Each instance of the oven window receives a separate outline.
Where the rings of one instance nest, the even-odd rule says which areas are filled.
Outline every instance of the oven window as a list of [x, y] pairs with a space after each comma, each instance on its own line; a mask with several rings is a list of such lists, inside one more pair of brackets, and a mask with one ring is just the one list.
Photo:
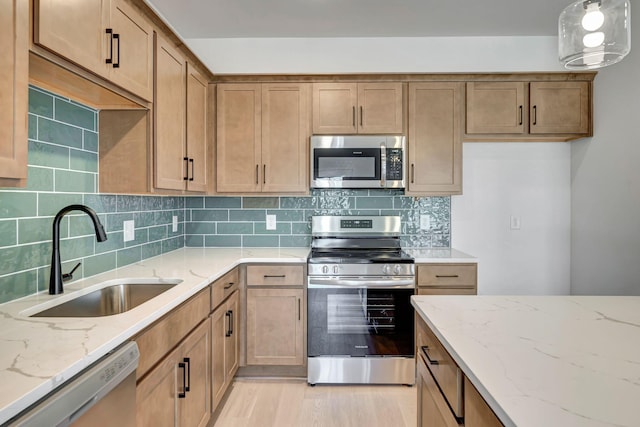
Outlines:
[[365, 149], [336, 149], [314, 149], [314, 179], [325, 178], [325, 179], [340, 178], [347, 180], [365, 179], [370, 180], [380, 180], [380, 150], [367, 148]]
[[314, 288], [308, 290], [308, 356], [409, 356], [414, 354], [414, 339], [413, 309], [410, 305], [410, 296], [414, 293], [412, 289], [344, 289]]

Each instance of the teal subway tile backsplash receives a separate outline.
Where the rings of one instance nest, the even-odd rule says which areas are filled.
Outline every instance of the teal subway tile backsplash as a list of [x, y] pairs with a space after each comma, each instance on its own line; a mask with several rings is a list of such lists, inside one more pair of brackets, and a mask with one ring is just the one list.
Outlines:
[[[68, 271], [80, 261], [82, 266], [74, 273], [74, 279], [87, 277], [173, 250], [184, 246], [185, 197], [116, 195], [99, 194], [97, 189], [99, 172], [98, 150], [99, 138], [97, 131], [99, 117], [96, 111], [46, 91], [30, 86], [29, 95], [29, 173], [26, 189], [0, 189], [0, 303], [48, 289], [52, 225], [54, 215], [63, 207], [72, 204], [84, 204], [96, 210], [109, 239], [102, 243], [97, 242], [91, 221], [82, 212], [70, 212], [61, 221], [61, 255], [64, 272]], [[135, 220], [135, 239], [128, 242], [123, 241], [122, 220]], [[178, 232], [172, 232], [171, 224], [173, 215], [179, 218]]]
[[[96, 210], [109, 239], [101, 243], [96, 241], [92, 225], [87, 216], [81, 213], [69, 213], [61, 223], [61, 251], [63, 271], [68, 271], [81, 261], [81, 266], [74, 274], [74, 280], [94, 275], [183, 247], [309, 247], [311, 240], [311, 217], [315, 215], [399, 215], [402, 219], [402, 244], [406, 247], [449, 247], [451, 242], [450, 197], [409, 197], [397, 190], [313, 190], [309, 196], [257, 197], [219, 196], [150, 196], [99, 194], [99, 158], [98, 112], [72, 101], [32, 86], [29, 92], [29, 174], [26, 189], [0, 189], [0, 303], [48, 289], [52, 221], [54, 216], [61, 208], [70, 204], [84, 204]], [[123, 242], [123, 223], [126, 219], [135, 221], [135, 240]], [[266, 215], [276, 215], [276, 230], [266, 230]], [[429, 216], [429, 229], [420, 230], [420, 217]], [[171, 219], [178, 217], [178, 230], [173, 232]]]

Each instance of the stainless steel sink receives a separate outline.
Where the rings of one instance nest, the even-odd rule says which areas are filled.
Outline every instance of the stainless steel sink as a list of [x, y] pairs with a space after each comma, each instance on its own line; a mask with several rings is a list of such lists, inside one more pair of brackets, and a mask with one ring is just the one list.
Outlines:
[[63, 303], [31, 315], [30, 317], [97, 317], [114, 315], [126, 312], [172, 288], [182, 281], [175, 281], [167, 283], [120, 283], [108, 286], [77, 297]]

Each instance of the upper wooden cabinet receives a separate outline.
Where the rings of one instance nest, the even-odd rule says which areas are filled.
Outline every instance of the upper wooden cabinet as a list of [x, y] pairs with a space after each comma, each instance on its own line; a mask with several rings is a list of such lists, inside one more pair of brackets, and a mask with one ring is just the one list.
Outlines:
[[404, 104], [403, 83], [395, 82], [387, 83], [313, 83], [313, 134], [402, 134], [404, 129], [403, 108]]
[[155, 187], [159, 189], [197, 191], [206, 192], [207, 124], [207, 100], [208, 82], [186, 60], [173, 44], [157, 34], [156, 41], [156, 58], [154, 114], [155, 166]]
[[308, 191], [308, 148], [310, 113], [309, 85], [304, 83], [271, 84], [218, 84], [217, 89], [217, 149], [216, 153], [217, 165], [217, 183], [216, 188], [218, 193], [254, 193], [259, 192], [304, 193]]
[[466, 83], [466, 140], [546, 140], [565, 141], [592, 135], [591, 112], [591, 81], [534, 81], [530, 82], [514, 81], [501, 82], [497, 81], [485, 82], [480, 81]]
[[22, 186], [26, 184], [27, 170], [27, 159], [28, 143], [27, 139], [28, 97], [28, 60], [29, 2], [25, 0], [2, 1], [0, 5], [0, 50], [5, 58], [0, 63], [0, 186]]
[[407, 194], [422, 195], [437, 195], [462, 194], [462, 148], [460, 120], [461, 116], [463, 85], [458, 82], [409, 83], [409, 124], [408, 141], [409, 161]]
[[80, 2], [63, 2], [52, 0], [34, 0], [34, 43], [51, 51], [149, 101], [153, 99], [153, 27], [143, 14], [123, 0], [88, 0]]

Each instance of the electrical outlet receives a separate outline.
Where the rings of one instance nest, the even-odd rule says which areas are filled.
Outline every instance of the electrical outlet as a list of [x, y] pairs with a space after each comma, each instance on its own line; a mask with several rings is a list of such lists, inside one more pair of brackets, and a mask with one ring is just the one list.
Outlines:
[[516, 216], [510, 216], [510, 229], [513, 230], [519, 230], [521, 227], [521, 222], [520, 217]]
[[424, 215], [420, 215], [420, 229], [422, 230], [426, 230], [430, 229], [431, 226], [430, 221], [430, 215], [426, 214]]
[[172, 232], [174, 232], [174, 233], [178, 231], [178, 216], [173, 215], [175, 216], [172, 217]]
[[266, 215], [266, 229], [269, 230], [276, 230], [277, 228], [276, 215]]
[[135, 239], [135, 232], [134, 223], [133, 219], [128, 221], [124, 221], [123, 224], [124, 235], [123, 238], [124, 242], [131, 241]]

